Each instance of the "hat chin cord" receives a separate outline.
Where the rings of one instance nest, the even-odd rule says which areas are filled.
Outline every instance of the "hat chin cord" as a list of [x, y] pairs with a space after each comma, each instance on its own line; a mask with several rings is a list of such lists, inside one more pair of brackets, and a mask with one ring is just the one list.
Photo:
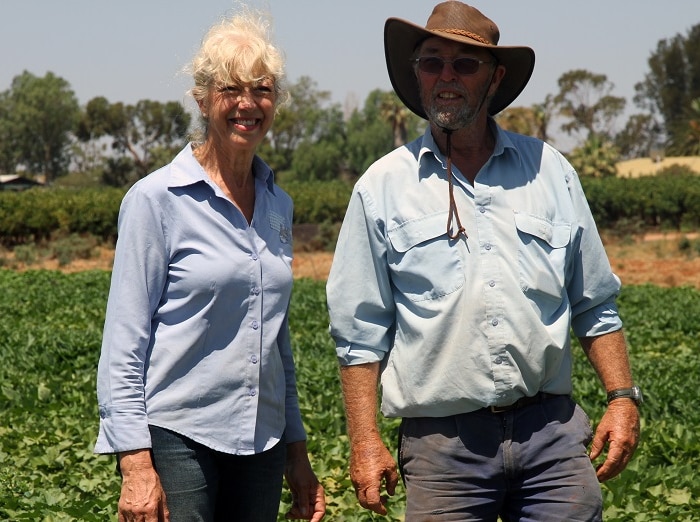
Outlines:
[[[460, 234], [464, 235], [465, 239], [468, 239], [468, 235], [460, 219], [454, 195], [454, 186], [451, 155], [451, 138], [452, 132], [457, 129], [451, 129], [447, 127], [439, 126], [446, 135], [446, 148], [447, 170], [449, 193], [449, 211], [447, 225], [447, 234], [449, 238], [454, 240], [459, 239]], [[483, 95], [478, 107], [477, 114], [479, 113], [488, 97], [488, 88], [484, 95]], [[453, 221], [457, 228], [456, 232], [453, 232]], [[495, 68], [492, 74], [490, 84], [493, 79]]]
[[[447, 225], [447, 234], [449, 238], [454, 240], [459, 239], [460, 234], [463, 234], [467, 239], [468, 236], [459, 216], [457, 207], [454, 196], [454, 186], [451, 156], [451, 141], [452, 129], [445, 128], [441, 128], [446, 135], [446, 145], [447, 171], [449, 191], [449, 211]], [[453, 233], [453, 219], [458, 229]]]

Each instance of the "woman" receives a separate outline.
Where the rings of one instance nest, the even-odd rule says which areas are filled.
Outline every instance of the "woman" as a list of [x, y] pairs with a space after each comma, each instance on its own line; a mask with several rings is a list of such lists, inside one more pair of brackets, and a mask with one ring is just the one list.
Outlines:
[[119, 230], [98, 373], [100, 428], [95, 452], [117, 454], [123, 483], [118, 509], [120, 521], [202, 520], [273, 521], [277, 518], [284, 474], [292, 492], [293, 505], [287, 517], [320, 520], [325, 512], [324, 493], [310, 466], [298, 403], [287, 316], [292, 285], [291, 198], [274, 184], [272, 171], [255, 153], [271, 125], [282, 94], [283, 64], [280, 52], [269, 42], [265, 19], [248, 12], [224, 21], [210, 30], [192, 64], [193, 94], [204, 120], [204, 140], [186, 146], [171, 163], [136, 183], [123, 199], [119, 220]]

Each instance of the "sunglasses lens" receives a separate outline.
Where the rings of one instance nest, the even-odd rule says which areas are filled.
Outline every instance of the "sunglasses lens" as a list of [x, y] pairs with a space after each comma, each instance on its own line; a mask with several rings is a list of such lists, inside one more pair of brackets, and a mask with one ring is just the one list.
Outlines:
[[433, 75], [438, 75], [441, 73], [444, 66], [444, 62], [442, 59], [435, 57], [423, 57], [418, 60], [419, 68], [422, 72]]
[[453, 61], [452, 65], [455, 71], [456, 72], [461, 75], [470, 75], [476, 73], [479, 67], [479, 61], [475, 59], [469, 58], [460, 58]]
[[[418, 68], [426, 74], [437, 75], [441, 74], [446, 61], [438, 57], [422, 57], [418, 59]], [[460, 75], [470, 75], [475, 73], [478, 69], [480, 64], [479, 60], [471, 58], [459, 58], [450, 62], [455, 72]]]

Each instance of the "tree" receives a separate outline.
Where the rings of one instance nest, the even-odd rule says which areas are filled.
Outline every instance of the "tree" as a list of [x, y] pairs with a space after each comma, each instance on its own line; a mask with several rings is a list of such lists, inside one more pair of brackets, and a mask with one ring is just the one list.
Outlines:
[[651, 151], [659, 140], [659, 130], [658, 126], [650, 114], [633, 114], [628, 120], [624, 129], [615, 136], [614, 142], [619, 151], [622, 158], [629, 159], [648, 156]]
[[668, 152], [675, 155], [688, 155], [686, 133], [693, 128], [688, 122], [693, 118], [691, 104], [695, 99], [700, 98], [700, 23], [690, 29], [685, 37], [679, 33], [674, 38], [659, 40], [656, 50], [648, 59], [649, 71], [642, 82], [635, 85], [635, 102], [639, 107], [648, 111], [657, 121], [666, 137]]
[[613, 134], [615, 120], [623, 112], [626, 102], [625, 98], [617, 97], [611, 95], [614, 85], [602, 74], [595, 74], [586, 70], [579, 69], [564, 73], [558, 80], [560, 91], [553, 99], [553, 104], [558, 110], [559, 114], [569, 120], [560, 127], [563, 131], [570, 135], [582, 133], [585, 140], [597, 136], [610, 139]]
[[391, 125], [393, 140], [393, 147], [397, 148], [407, 143], [409, 128], [411, 124], [411, 115], [413, 114], [400, 100], [394, 91], [380, 93], [380, 117]]
[[345, 131], [342, 112], [339, 106], [335, 105], [314, 114], [314, 131], [305, 137], [299, 144], [293, 154], [291, 169], [291, 174], [294, 179], [306, 181], [313, 180], [328, 180], [337, 179], [344, 167], [345, 137]]
[[691, 101], [689, 112], [688, 123], [688, 128], [682, 146], [684, 153], [688, 155], [700, 156], [700, 98], [697, 98]]
[[75, 134], [83, 143], [106, 138], [111, 139], [111, 146], [117, 155], [108, 159], [105, 174], [105, 181], [112, 185], [123, 185], [140, 178], [166, 163], [183, 145], [192, 117], [179, 102], [160, 102], [149, 100], [142, 100], [133, 105], [126, 105], [120, 102], [112, 104], [104, 97], [96, 97], [89, 101], [82, 114]]
[[44, 174], [46, 183], [67, 172], [70, 159], [71, 132], [79, 115], [79, 105], [74, 93], [67, 81], [49, 72], [42, 78], [25, 71], [13, 79], [10, 90], [0, 94], [0, 140], [0, 160], [3, 170], [12, 172], [22, 167], [32, 172]]
[[574, 149], [570, 155], [569, 160], [580, 176], [595, 177], [603, 178], [615, 176], [617, 172], [616, 164], [619, 158], [619, 152], [615, 146], [611, 141], [603, 139], [601, 136], [593, 134], [586, 140], [582, 146]]
[[377, 89], [370, 92], [366, 99], [362, 110], [357, 110], [353, 112], [347, 122], [347, 165], [350, 172], [356, 176], [362, 174], [373, 162], [393, 149], [419, 136], [424, 130], [427, 124], [424, 120], [406, 109], [402, 105], [393, 91], [384, 91]]
[[548, 95], [543, 103], [533, 105], [530, 107], [509, 107], [495, 116], [500, 126], [509, 131], [536, 137], [544, 141], [550, 141], [548, 133], [548, 126], [552, 116], [553, 108], [553, 99], [551, 95]]
[[273, 125], [265, 141], [259, 149], [259, 153], [265, 160], [279, 175], [291, 170], [295, 151], [303, 141], [313, 142], [324, 131], [317, 126], [324, 118], [324, 107], [330, 100], [330, 91], [318, 91], [316, 82], [309, 77], [303, 75], [296, 83], [289, 86], [290, 101], [279, 108]]

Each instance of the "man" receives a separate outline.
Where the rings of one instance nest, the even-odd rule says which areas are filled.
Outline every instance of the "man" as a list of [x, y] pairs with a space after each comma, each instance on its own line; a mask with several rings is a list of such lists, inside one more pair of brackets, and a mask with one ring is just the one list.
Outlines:
[[[425, 28], [393, 17], [385, 24], [385, 51], [389, 74], [396, 93], [409, 109], [430, 122], [424, 136], [376, 161], [356, 184], [344, 220], [327, 288], [332, 335], [337, 347], [351, 448], [350, 473], [361, 506], [381, 514], [387, 513], [381, 485], [392, 495], [398, 480], [397, 465], [380, 438], [376, 420], [377, 392], [381, 378], [383, 415], [401, 418], [399, 466], [407, 490], [406, 521], [525, 520], [601, 520], [602, 498], [599, 483], [622, 472], [638, 444], [640, 391], [633, 383], [615, 300], [621, 286], [608, 261], [576, 174], [563, 155], [537, 139], [502, 131], [491, 117], [513, 102], [528, 82], [534, 66], [534, 52], [526, 47], [498, 47], [499, 28], [479, 11], [455, 0], [436, 5]], [[609, 405], [594, 434], [585, 413], [572, 401], [570, 327], [574, 330], [608, 394]], [[596, 469], [591, 462], [605, 454]]]

